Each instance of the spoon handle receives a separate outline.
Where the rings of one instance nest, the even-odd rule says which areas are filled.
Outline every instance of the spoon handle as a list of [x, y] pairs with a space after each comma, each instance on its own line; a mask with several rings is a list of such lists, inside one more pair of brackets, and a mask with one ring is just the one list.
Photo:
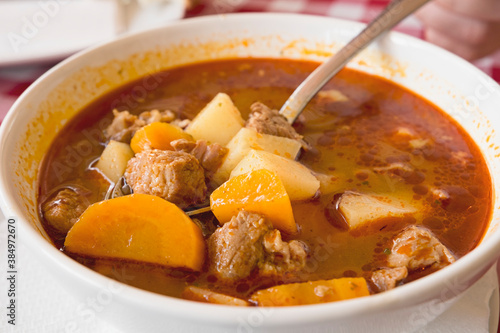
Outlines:
[[394, 0], [365, 29], [337, 53], [331, 57], [314, 70], [296, 89], [281, 108], [280, 113], [287, 118], [288, 122], [292, 124], [300, 114], [305, 107], [321, 88], [351, 60], [356, 55], [374, 40], [383, 33], [392, 28], [402, 20], [429, 1], [430, 0]]

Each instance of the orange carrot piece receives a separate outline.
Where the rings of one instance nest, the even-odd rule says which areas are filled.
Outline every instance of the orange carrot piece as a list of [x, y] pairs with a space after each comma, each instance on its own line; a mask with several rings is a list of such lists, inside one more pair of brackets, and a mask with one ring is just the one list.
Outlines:
[[140, 128], [133, 136], [130, 144], [132, 149], [136, 154], [144, 150], [152, 149], [171, 150], [173, 149], [170, 143], [175, 140], [180, 139], [193, 140], [192, 136], [183, 131], [180, 127], [167, 123], [155, 122]]
[[205, 242], [200, 229], [182, 210], [175, 205], [159, 197], [143, 194], [133, 194], [96, 203], [88, 207], [68, 233], [64, 243], [66, 252], [92, 257], [120, 259], [151, 263], [174, 267], [186, 268], [196, 271], [201, 271], [205, 257]]
[[314, 304], [338, 301], [370, 295], [365, 278], [339, 278], [339, 279], [312, 281], [301, 283], [285, 284], [258, 291], [251, 296], [251, 300], [255, 302], [260, 306], [285, 306]]
[[293, 234], [297, 232], [297, 227], [294, 218], [290, 200], [283, 184], [277, 174], [265, 169], [259, 169], [230, 179], [212, 192], [210, 199], [212, 211], [221, 223], [227, 222], [242, 209], [263, 215], [272, 223], [274, 227], [288, 234]]

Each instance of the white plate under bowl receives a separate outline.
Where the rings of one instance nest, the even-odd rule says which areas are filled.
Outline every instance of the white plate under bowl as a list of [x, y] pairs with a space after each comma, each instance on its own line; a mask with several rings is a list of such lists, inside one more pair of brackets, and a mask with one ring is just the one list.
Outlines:
[[1, 0], [0, 5], [0, 67], [41, 63], [60, 60], [78, 51], [101, 42], [112, 39], [122, 33], [135, 32], [163, 25], [183, 17], [185, 10], [184, 0], [152, 0], [150, 5], [141, 7], [137, 3], [134, 7], [122, 5], [123, 0], [73, 0], [69, 1]]

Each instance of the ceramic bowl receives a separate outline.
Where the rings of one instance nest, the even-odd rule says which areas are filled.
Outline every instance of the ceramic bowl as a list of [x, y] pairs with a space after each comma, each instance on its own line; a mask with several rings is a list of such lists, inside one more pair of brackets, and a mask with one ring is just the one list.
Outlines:
[[17, 101], [3, 122], [0, 135], [0, 204], [4, 215], [17, 217], [24, 244], [32, 250], [32, 255], [52, 272], [55, 279], [76, 297], [83, 300], [90, 296], [106, 295], [106, 300], [98, 314], [126, 332], [329, 332], [333, 331], [412, 332], [424, 326], [441, 313], [493, 265], [500, 253], [500, 197], [500, 139], [497, 134], [500, 129], [500, 87], [489, 77], [467, 62], [433, 45], [398, 33], [389, 33], [350, 62], [349, 67], [387, 78], [417, 93], [440, 107], [463, 126], [480, 148], [489, 166], [494, 188], [494, 209], [488, 231], [478, 247], [455, 263], [435, 273], [391, 291], [363, 298], [317, 305], [276, 308], [243, 308], [206, 304], [168, 297], [127, 286], [94, 272], [63, 254], [52, 245], [40, 224], [36, 203], [39, 164], [56, 134], [71, 117], [91, 101], [124, 83], [170, 67], [205, 60], [240, 57], [267, 57], [322, 60], [339, 49], [364, 26], [358, 23], [322, 17], [273, 13], [269, 14], [238, 14], [187, 19], [166, 27], [127, 36], [72, 56], [43, 75]]

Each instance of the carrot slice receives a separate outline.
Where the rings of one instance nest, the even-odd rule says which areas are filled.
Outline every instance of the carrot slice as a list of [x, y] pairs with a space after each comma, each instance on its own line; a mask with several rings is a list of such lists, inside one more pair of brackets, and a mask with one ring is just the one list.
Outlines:
[[314, 304], [344, 300], [370, 295], [365, 278], [339, 278], [339, 279], [312, 281], [301, 283], [285, 284], [258, 291], [251, 296], [251, 300], [255, 302], [260, 306], [284, 306], [299, 305]]
[[175, 140], [180, 139], [193, 140], [192, 136], [185, 132], [179, 127], [168, 123], [154, 122], [139, 129], [133, 136], [130, 144], [132, 149], [136, 154], [144, 150], [154, 149], [169, 150], [173, 149], [170, 143]]
[[171, 267], [181, 267], [197, 271], [201, 271], [205, 256], [205, 243], [200, 229], [184, 212], [175, 205], [159, 197], [143, 194], [133, 194], [128, 196], [120, 197], [96, 203], [88, 207], [68, 233], [64, 243], [66, 252], [93, 257], [123, 259], [163, 265]]
[[252, 212], [258, 213], [268, 218], [275, 228], [289, 234], [293, 234], [297, 232], [297, 227], [294, 218], [290, 200], [283, 184], [277, 174], [265, 169], [260, 169], [234, 177], [230, 179], [211, 193], [210, 200], [212, 211], [221, 223], [227, 222], [242, 209]]

